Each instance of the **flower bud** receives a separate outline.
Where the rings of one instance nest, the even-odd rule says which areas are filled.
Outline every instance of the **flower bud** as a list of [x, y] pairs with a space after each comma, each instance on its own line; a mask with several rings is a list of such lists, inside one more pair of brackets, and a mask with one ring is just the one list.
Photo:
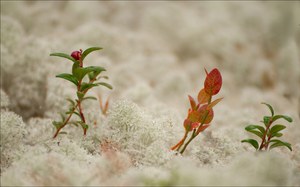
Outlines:
[[73, 51], [71, 54], [71, 55], [75, 60], [79, 60], [81, 57], [82, 51]]

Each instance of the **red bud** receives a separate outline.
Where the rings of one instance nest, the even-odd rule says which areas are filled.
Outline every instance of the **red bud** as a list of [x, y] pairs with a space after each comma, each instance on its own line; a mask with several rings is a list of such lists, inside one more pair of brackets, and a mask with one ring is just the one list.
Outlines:
[[75, 60], [79, 60], [81, 57], [82, 51], [73, 51], [71, 54], [71, 55]]

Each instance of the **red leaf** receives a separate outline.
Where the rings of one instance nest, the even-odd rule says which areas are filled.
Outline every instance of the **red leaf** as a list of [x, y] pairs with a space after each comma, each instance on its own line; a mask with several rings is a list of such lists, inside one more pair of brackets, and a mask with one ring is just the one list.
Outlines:
[[214, 68], [209, 74], [207, 74], [206, 80], [205, 78], [204, 88], [207, 94], [208, 93], [210, 95], [215, 95], [220, 91], [222, 84], [222, 77], [218, 69]]
[[203, 131], [208, 127], [211, 125], [208, 124], [206, 125], [204, 125], [198, 128], [197, 130], [197, 134], [198, 134]]
[[194, 98], [189, 95], [188, 95], [190, 103], [192, 109], [195, 110], [196, 106], [196, 102], [195, 102]]
[[184, 122], [184, 126], [186, 130], [187, 131], [191, 131], [196, 128], [200, 125], [198, 122], [193, 122], [188, 119], [187, 118]]
[[207, 109], [207, 105], [208, 107], [207, 103], [206, 105], [204, 105], [198, 109], [199, 115], [199, 121], [200, 123], [207, 124], [211, 122], [214, 116], [214, 113], [212, 109]]
[[207, 108], [208, 110], [212, 108], [222, 100], [224, 98], [221, 98], [217, 99], [210, 103]]
[[193, 123], [195, 122], [199, 122], [200, 117], [200, 113], [197, 111], [190, 111], [188, 115], [187, 119]]
[[198, 94], [198, 102], [201, 104], [207, 103], [209, 101], [210, 95], [207, 93], [206, 93], [205, 89], [202, 89]]

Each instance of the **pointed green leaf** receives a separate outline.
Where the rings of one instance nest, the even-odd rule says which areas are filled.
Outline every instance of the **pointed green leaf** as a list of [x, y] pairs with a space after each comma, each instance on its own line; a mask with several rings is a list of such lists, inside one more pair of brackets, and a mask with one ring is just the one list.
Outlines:
[[87, 49], [82, 53], [81, 58], [83, 61], [85, 57], [90, 53], [94, 51], [104, 49], [100, 47], [92, 47]]
[[50, 56], [55, 56], [65, 58], [74, 62], [75, 64], [76, 60], [69, 55], [64, 53], [51, 53]]
[[259, 131], [255, 130], [248, 130], [248, 132], [250, 132], [258, 136], [258, 137], [263, 138], [263, 134]]
[[84, 93], [77, 91], [77, 96], [80, 101], [84, 96]]
[[52, 124], [57, 128], [55, 129], [59, 129], [62, 125], [62, 122], [53, 121]]
[[69, 81], [73, 83], [77, 86], [78, 86], [78, 81], [76, 77], [70, 74], [64, 73], [62, 74], [56, 75], [56, 77], [61, 78], [62, 78]]
[[271, 119], [274, 121], [275, 121], [282, 118], [289, 122], [292, 122], [293, 121], [291, 117], [284, 115], [276, 115]]
[[284, 134], [280, 133], [274, 133], [271, 135], [271, 139], [273, 137], [280, 137]]
[[266, 126], [271, 124], [269, 124], [271, 117], [267, 116], [264, 116], [263, 121], [263, 122], [265, 125]]
[[106, 87], [110, 89], [114, 89], [113, 88], [110, 84], [103, 82], [99, 82], [95, 84], [100, 85], [101, 85]]
[[65, 117], [62, 112], [61, 114], [60, 112], [60, 114], [62, 121], [65, 121]]
[[270, 129], [269, 133], [272, 134], [276, 133], [286, 128], [286, 126], [278, 124], [276, 125], [275, 125]]
[[77, 61], [73, 63], [72, 69], [72, 73], [75, 77], [76, 75], [75, 76], [76, 72], [75, 70], [80, 67], [79, 61]]
[[76, 103], [71, 99], [69, 98], [65, 99], [70, 102], [72, 106], [75, 106]]
[[271, 111], [271, 115], [274, 116], [274, 112], [273, 107], [269, 104], [262, 102], [264, 103], [260, 103], [266, 105], [270, 110]]
[[93, 100], [97, 100], [97, 98], [90, 96], [86, 97], [85, 96], [82, 100], [82, 101], [85, 100], [89, 100], [87, 99]]
[[241, 141], [242, 143], [245, 142], [250, 144], [257, 150], [259, 146], [259, 145], [257, 141], [253, 139], [246, 139]]
[[271, 145], [270, 148], [271, 149], [275, 148], [276, 147], [283, 146], [287, 147], [291, 152], [292, 150], [291, 144], [287, 142], [283, 142], [279, 140], [275, 139], [276, 140], [272, 140], [269, 142], [273, 142], [275, 143]]
[[89, 126], [85, 123], [81, 122], [78, 122], [81, 126], [83, 129], [88, 129]]
[[88, 83], [82, 83], [80, 90], [83, 92], [93, 87], [98, 86], [98, 84]]
[[98, 66], [90, 66], [88, 67], [80, 68], [80, 67], [75, 69], [74, 71], [74, 75], [76, 76], [78, 80], [82, 80], [85, 75], [91, 72], [95, 72], [93, 73], [98, 75], [100, 72], [105, 71], [106, 71], [106, 69], [102, 67]]
[[245, 130], [248, 131], [258, 129], [261, 133], [265, 133], [265, 131], [264, 127], [257, 125], [247, 125], [249, 126], [245, 127]]

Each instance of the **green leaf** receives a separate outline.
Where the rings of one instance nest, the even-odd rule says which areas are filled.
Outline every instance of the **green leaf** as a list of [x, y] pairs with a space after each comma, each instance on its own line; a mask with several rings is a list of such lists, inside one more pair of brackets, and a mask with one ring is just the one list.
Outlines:
[[282, 118], [289, 122], [292, 122], [294, 120], [290, 117], [285, 115], [277, 115], [273, 117], [272, 120], [275, 121]]
[[79, 61], [77, 61], [73, 63], [72, 69], [72, 73], [75, 77], [76, 71], [76, 69], [80, 67]]
[[260, 103], [265, 105], [270, 109], [272, 116], [274, 116], [274, 112], [273, 107], [269, 104], [262, 102], [264, 103]]
[[81, 118], [80, 114], [77, 112], [73, 111], [69, 111], [64, 114], [71, 114], [72, 113], [76, 115]]
[[87, 49], [82, 53], [81, 58], [83, 61], [85, 57], [90, 53], [94, 51], [104, 49], [100, 47], [92, 47]]
[[82, 122], [78, 122], [81, 126], [83, 129], [88, 129], [89, 127], [86, 123]]
[[62, 122], [53, 121], [52, 124], [57, 128], [55, 129], [59, 129], [62, 125]]
[[74, 62], [75, 64], [77, 61], [69, 55], [64, 53], [51, 53], [50, 56], [55, 56], [65, 58]]
[[241, 141], [242, 143], [245, 142], [250, 144], [257, 150], [259, 146], [258, 142], [256, 140], [252, 139], [245, 139]]
[[100, 72], [105, 71], [106, 71], [106, 69], [102, 67], [98, 66], [90, 66], [88, 67], [81, 68], [81, 67], [75, 69], [73, 74], [75, 75], [73, 76], [76, 76], [78, 80], [82, 80], [85, 75], [91, 72], [95, 72], [93, 73], [98, 75]]
[[98, 79], [102, 78], [107, 79], [109, 79], [109, 77], [107, 76], [99, 76]]
[[250, 132], [256, 135], [261, 138], [263, 138], [263, 135], [260, 131], [252, 130], [247, 131]]
[[84, 93], [77, 91], [77, 96], [80, 101], [84, 96]]
[[101, 85], [106, 87], [110, 89], [114, 89], [113, 88], [110, 84], [103, 82], [99, 82], [95, 84], [100, 85]]
[[280, 133], [275, 133], [271, 135], [271, 139], [273, 137], [280, 137], [284, 134]]
[[97, 100], [97, 98], [90, 96], [82, 98], [82, 102], [84, 100], [89, 100], [87, 99], [93, 100]]
[[247, 125], [249, 126], [245, 127], [245, 130], [248, 131], [258, 129], [261, 133], [265, 133], [265, 131], [264, 127], [257, 125]]
[[98, 86], [98, 84], [88, 83], [82, 83], [80, 90], [83, 92], [93, 87]]
[[269, 133], [272, 134], [276, 133], [286, 128], [286, 126], [278, 124], [276, 125], [275, 125], [270, 129]]
[[269, 116], [264, 116], [263, 121], [263, 122], [265, 125], [265, 126], [269, 125], [269, 124], [271, 117]]
[[65, 117], [62, 112], [61, 114], [60, 112], [60, 114], [62, 121], [65, 121]]
[[286, 147], [291, 151], [292, 151], [292, 148], [290, 143], [281, 141], [277, 139], [269, 141], [272, 142], [276, 142], [270, 146], [270, 149], [281, 146], [285, 146]]
[[71, 99], [69, 98], [65, 99], [70, 102], [72, 106], [75, 106], [76, 103]]
[[60, 131], [62, 132], [59, 132], [59, 134], [66, 134], [68, 133], [64, 131]]
[[64, 73], [62, 74], [56, 75], [56, 77], [61, 78], [62, 78], [69, 81], [73, 83], [77, 86], [78, 86], [78, 81], [76, 77], [70, 74]]

